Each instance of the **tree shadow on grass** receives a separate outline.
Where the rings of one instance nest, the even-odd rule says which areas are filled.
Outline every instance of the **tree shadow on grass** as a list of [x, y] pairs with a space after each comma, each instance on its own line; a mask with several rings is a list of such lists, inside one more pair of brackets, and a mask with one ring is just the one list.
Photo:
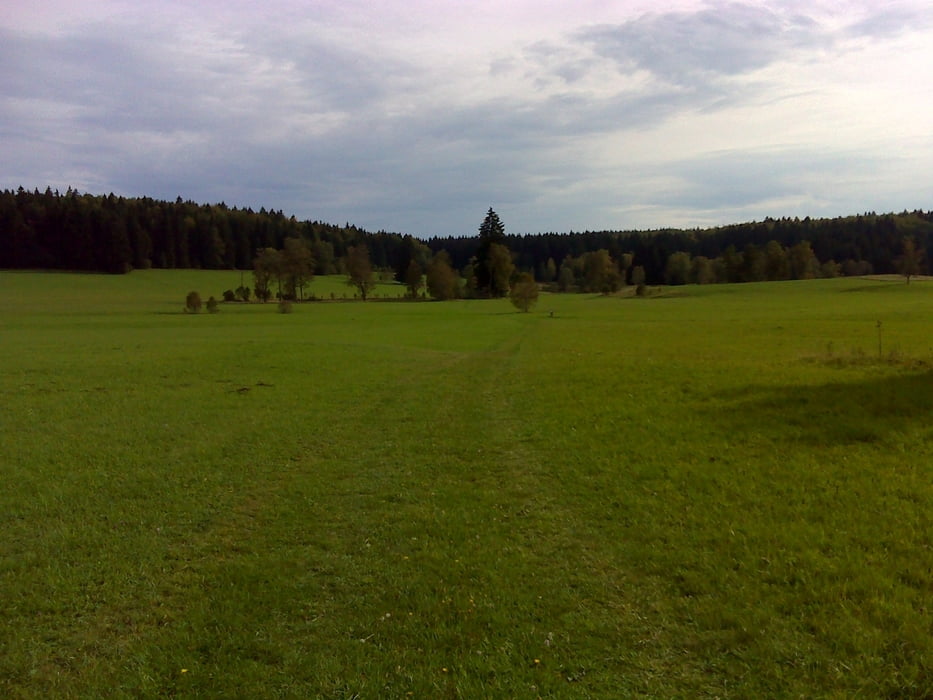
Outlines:
[[910, 430], [918, 421], [929, 422], [933, 416], [933, 371], [925, 371], [873, 377], [852, 381], [834, 381], [821, 384], [786, 386], [753, 386], [718, 394], [717, 398], [724, 401], [723, 414], [737, 434], [771, 434], [818, 446], [830, 446], [884, 441], [892, 432]]

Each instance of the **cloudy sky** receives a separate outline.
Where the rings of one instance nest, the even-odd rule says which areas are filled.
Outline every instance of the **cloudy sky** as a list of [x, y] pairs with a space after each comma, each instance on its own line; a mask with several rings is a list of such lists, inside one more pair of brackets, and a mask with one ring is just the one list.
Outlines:
[[626, 0], [311, 0], [304, 2], [235, 0], [94, 2], [5, 0], [0, 5], [0, 188], [76, 188], [83, 191], [273, 208], [297, 217], [421, 235], [473, 235], [491, 205], [512, 233], [701, 226], [785, 216], [827, 216], [933, 207], [933, 4], [928, 0], [788, 0], [784, 2], [718, 2]]

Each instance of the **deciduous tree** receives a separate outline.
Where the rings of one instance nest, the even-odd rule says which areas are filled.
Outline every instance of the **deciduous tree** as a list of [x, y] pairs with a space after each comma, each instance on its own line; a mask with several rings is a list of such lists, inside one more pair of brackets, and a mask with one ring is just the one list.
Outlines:
[[457, 274], [451, 266], [449, 254], [442, 250], [436, 254], [427, 269], [427, 289], [432, 298], [439, 300], [449, 300], [458, 297], [459, 279]]
[[285, 239], [284, 246], [281, 256], [281, 272], [284, 279], [286, 296], [302, 300], [304, 286], [313, 279], [314, 269], [314, 262], [311, 251], [306, 242], [301, 238], [290, 237]]
[[413, 299], [418, 297], [424, 285], [422, 266], [413, 258], [409, 262], [404, 277], [404, 281], [406, 285], [408, 294]]
[[775, 240], [771, 240], [766, 244], [764, 253], [765, 259], [765, 275], [767, 280], [773, 281], [786, 279], [788, 275], [788, 270], [787, 255], [783, 246]]
[[683, 285], [687, 283], [690, 277], [691, 265], [691, 258], [688, 252], [679, 251], [671, 254], [668, 258], [665, 270], [665, 280], [668, 285]]
[[487, 263], [488, 275], [489, 275], [488, 290], [489, 295], [495, 297], [503, 297], [508, 293], [510, 280], [514, 272], [514, 267], [510, 251], [503, 245], [495, 243], [490, 245]]
[[747, 243], [743, 251], [743, 264], [741, 277], [742, 281], [749, 282], [763, 281], [767, 278], [766, 269], [766, 255], [760, 248], [752, 243]]
[[602, 293], [606, 294], [621, 287], [621, 275], [618, 274], [618, 270], [607, 249], [600, 249], [585, 254], [583, 260], [584, 285], [585, 291]]
[[[468, 298], [475, 298], [478, 294], [477, 279], [474, 271], [475, 267], [475, 257], [463, 267], [461, 274], [464, 281], [464, 295]], [[446, 251], [440, 251], [447, 255]], [[452, 266], [452, 262], [449, 264]]]
[[367, 247], [363, 244], [348, 248], [346, 260], [347, 278], [347, 284], [357, 289], [363, 301], [365, 301], [369, 292], [376, 287], [376, 280]]
[[902, 253], [898, 260], [898, 270], [906, 279], [908, 285], [911, 277], [920, 274], [924, 255], [924, 251], [916, 246], [915, 239], [907, 235], [902, 242]]
[[789, 267], [792, 278], [800, 280], [805, 279], [812, 279], [818, 276], [819, 270], [819, 262], [813, 252], [809, 241], [801, 241], [791, 247], [787, 254]]
[[630, 253], [623, 253], [619, 261], [619, 266], [622, 277], [622, 286], [624, 287], [627, 283], [629, 271], [631, 269], [634, 258], [634, 254], [629, 252]]
[[575, 284], [574, 263], [573, 258], [568, 255], [563, 261], [560, 267], [558, 278], [558, 289], [562, 292], [567, 292], [572, 290]]
[[423, 242], [410, 235], [405, 235], [394, 251], [392, 265], [395, 280], [407, 284], [407, 274], [411, 261], [416, 261], [423, 273], [431, 259], [432, 255], [430, 248]]
[[190, 291], [186, 297], [186, 301], [185, 310], [190, 313], [198, 313], [202, 307], [202, 301], [198, 291]]
[[272, 295], [271, 286], [272, 282], [280, 280], [281, 266], [281, 254], [275, 248], [266, 248], [259, 251], [253, 262], [254, 293], [256, 297], [266, 303]]
[[527, 312], [534, 306], [538, 299], [539, 293], [538, 285], [531, 274], [527, 273], [521, 273], [511, 288], [509, 296], [512, 304], [523, 312]]
[[711, 260], [705, 256], [700, 255], [693, 258], [691, 266], [691, 280], [696, 284], [709, 284], [716, 281], [715, 271]]
[[742, 281], [742, 277], [744, 265], [744, 261], [742, 253], [738, 252], [734, 245], [730, 244], [723, 251], [720, 257], [722, 268], [725, 278], [723, 281], [731, 283]]
[[638, 265], [633, 267], [631, 277], [631, 284], [635, 286], [645, 285], [646, 276], [644, 266]]

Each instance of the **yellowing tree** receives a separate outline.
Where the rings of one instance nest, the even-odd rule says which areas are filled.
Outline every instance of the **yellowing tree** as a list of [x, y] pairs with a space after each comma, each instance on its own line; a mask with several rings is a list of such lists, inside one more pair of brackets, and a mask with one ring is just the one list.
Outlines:
[[902, 246], [902, 254], [898, 260], [898, 265], [900, 273], [905, 277], [909, 285], [911, 277], [920, 274], [924, 255], [923, 249], [918, 249], [914, 239], [908, 236], [903, 239]]
[[527, 312], [534, 306], [538, 299], [539, 293], [538, 286], [533, 277], [528, 273], [521, 273], [516, 281], [512, 286], [509, 296], [512, 304], [523, 312]]
[[369, 252], [364, 243], [348, 249], [346, 258], [347, 284], [357, 288], [363, 301], [365, 301], [369, 292], [376, 287], [376, 280], [372, 265], [370, 261]]
[[491, 297], [504, 297], [509, 292], [509, 283], [515, 268], [512, 260], [510, 251], [503, 245], [494, 243], [489, 246], [487, 265], [489, 284], [488, 282], [488, 291]]
[[447, 300], [457, 298], [459, 289], [459, 281], [458, 276], [451, 266], [449, 254], [442, 250], [436, 254], [427, 269], [427, 289], [432, 298], [439, 300]]

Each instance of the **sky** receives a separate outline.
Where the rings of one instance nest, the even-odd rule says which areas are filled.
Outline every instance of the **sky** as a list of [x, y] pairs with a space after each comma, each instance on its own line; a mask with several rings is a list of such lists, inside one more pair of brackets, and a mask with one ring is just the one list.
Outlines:
[[768, 2], [481, 0], [139, 1], [5, 0], [0, 6], [0, 189], [37, 188], [174, 199], [281, 210], [290, 217], [421, 236], [475, 235], [489, 207], [495, 208], [509, 233], [704, 227], [763, 219], [933, 209], [933, 4], [928, 0], [793, 0]]

